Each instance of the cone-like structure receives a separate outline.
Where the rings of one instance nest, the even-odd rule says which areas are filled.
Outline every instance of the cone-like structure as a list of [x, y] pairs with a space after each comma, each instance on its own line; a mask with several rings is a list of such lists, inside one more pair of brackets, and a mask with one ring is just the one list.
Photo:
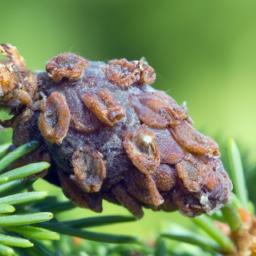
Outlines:
[[7, 61], [0, 63], [0, 106], [9, 109], [14, 116], [11, 120], [1, 122], [3, 127], [12, 127], [14, 131], [13, 143], [17, 146], [35, 139], [41, 142], [41, 148], [15, 165], [20, 165], [23, 160], [27, 163], [45, 160], [51, 162], [52, 166], [45, 177], [52, 182], [61, 185], [66, 196], [78, 206], [91, 209], [97, 212], [102, 212], [102, 198], [114, 203], [123, 205], [138, 218], [143, 216], [142, 206], [156, 210], [173, 211], [177, 209], [186, 216], [193, 217], [205, 212], [211, 213], [230, 200], [232, 184], [224, 170], [216, 141], [196, 131], [193, 127], [193, 121], [187, 114], [186, 108], [181, 107], [166, 93], [154, 90], [150, 85], [155, 81], [156, 76], [154, 70], [143, 57], [140, 61], [114, 60], [107, 63], [90, 61], [71, 53], [62, 53], [48, 61], [46, 65], [46, 72], [33, 73], [26, 69], [22, 57], [17, 53], [16, 48], [9, 45], [1, 45], [0, 50], [7, 57]]

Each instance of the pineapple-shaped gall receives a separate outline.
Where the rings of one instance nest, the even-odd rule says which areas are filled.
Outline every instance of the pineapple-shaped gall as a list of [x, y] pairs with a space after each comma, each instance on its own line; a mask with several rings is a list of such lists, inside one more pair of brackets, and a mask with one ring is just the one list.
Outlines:
[[196, 131], [186, 109], [181, 107], [169, 96], [164, 92], [153, 89], [150, 85], [155, 81], [156, 75], [153, 68], [143, 58], [138, 61], [128, 61], [124, 59], [108, 61], [109, 63], [89, 61], [75, 54], [67, 52], [58, 55], [47, 62], [45, 72], [32, 73], [26, 69], [22, 58], [11, 45], [1, 45], [0, 50], [8, 59], [0, 64], [0, 104], [15, 116], [10, 120], [0, 122], [3, 127], [13, 127], [13, 142], [16, 147], [32, 140], [37, 140], [42, 144], [39, 149], [16, 163], [16, 165], [43, 160], [51, 163], [50, 169], [44, 171], [41, 175], [51, 182], [61, 185], [64, 193], [74, 204], [98, 212], [102, 212], [102, 199], [125, 206], [133, 215], [139, 218], [143, 216], [142, 206], [157, 210], [171, 211], [178, 210], [186, 216], [193, 217], [205, 212], [211, 213], [230, 200], [232, 184], [224, 170], [216, 141]]

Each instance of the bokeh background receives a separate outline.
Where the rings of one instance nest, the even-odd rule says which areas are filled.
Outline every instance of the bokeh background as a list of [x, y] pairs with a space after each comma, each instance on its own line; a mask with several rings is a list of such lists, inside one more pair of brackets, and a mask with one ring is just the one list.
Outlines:
[[[90, 60], [101, 60], [106, 61], [116, 58], [139, 59], [144, 55], [157, 74], [157, 79], [153, 87], [167, 92], [180, 104], [187, 102], [189, 113], [195, 123], [196, 128], [212, 136], [218, 135], [225, 139], [232, 137], [240, 141], [254, 160], [256, 149], [256, 102], [255, 98], [256, 92], [256, 1], [220, 0], [209, 1], [201, 0], [188, 1], [184, 0], [175, 1], [169, 0], [156, 1], [150, 0], [145, 1], [133, 0], [126, 1], [116, 0], [58, 0], [30, 1], [0, 0], [0, 42], [7, 43], [17, 46], [21, 55], [25, 58], [28, 68], [35, 70], [43, 70], [46, 61], [53, 56], [65, 51], [71, 51], [81, 55]], [[117, 234], [128, 234], [137, 235], [145, 239], [153, 238], [155, 233], [164, 225], [166, 220], [188, 225], [189, 221], [178, 213], [162, 213], [145, 210], [145, 217], [138, 222], [94, 229], [92, 230]], [[95, 215], [87, 210], [75, 209], [58, 217], [66, 220]], [[64, 200], [61, 190], [42, 181], [38, 181], [35, 187], [40, 190], [48, 190], [50, 195], [57, 195]], [[127, 210], [104, 202], [104, 214], [128, 214]], [[0, 143], [11, 140], [11, 131], [5, 131], [0, 134]]]

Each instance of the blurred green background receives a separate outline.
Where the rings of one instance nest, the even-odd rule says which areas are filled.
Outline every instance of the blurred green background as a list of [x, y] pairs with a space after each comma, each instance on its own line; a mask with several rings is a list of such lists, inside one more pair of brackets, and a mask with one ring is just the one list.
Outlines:
[[[255, 128], [256, 122], [255, 110], [256, 106], [255, 96], [256, 92], [256, 1], [219, 0], [211, 1], [188, 1], [182, 0], [176, 1], [168, 0], [156, 1], [150, 0], [146, 1], [132, 0], [127, 1], [115, 0], [71, 0], [18, 1], [10, 0], [6, 1], [0, 0], [0, 42], [7, 43], [17, 46], [21, 55], [25, 58], [28, 68], [35, 70], [40, 70], [44, 69], [45, 62], [53, 56], [61, 52], [70, 51], [80, 54], [90, 60], [101, 60], [106, 61], [116, 58], [139, 59], [144, 55], [157, 74], [157, 79], [153, 87], [166, 91], [180, 104], [187, 100], [189, 112], [195, 123], [195, 127], [200, 130], [206, 130], [209, 135], [221, 134], [225, 138], [233, 137], [239, 139], [249, 150], [251, 157], [255, 156], [256, 142]], [[92, 230], [115, 233], [138, 235], [143, 238], [153, 238], [154, 234], [166, 220], [177, 222], [185, 225], [189, 221], [176, 213], [157, 213], [147, 210], [144, 218], [136, 223], [118, 225], [107, 228], [96, 228]], [[68, 219], [95, 215], [87, 210], [73, 210], [58, 217]], [[49, 189], [49, 194], [57, 194], [64, 199], [59, 189], [49, 185], [44, 180], [36, 183], [37, 189], [44, 190]], [[126, 210], [120, 207], [104, 203], [104, 214], [127, 214]], [[9, 131], [1, 133], [0, 142], [10, 141], [11, 136]]]

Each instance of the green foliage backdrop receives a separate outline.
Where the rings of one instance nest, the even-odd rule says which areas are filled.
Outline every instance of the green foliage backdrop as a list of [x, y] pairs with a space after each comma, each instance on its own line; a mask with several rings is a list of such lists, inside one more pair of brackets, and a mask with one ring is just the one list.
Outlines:
[[[225, 137], [234, 137], [245, 143], [250, 150], [251, 156], [255, 156], [256, 140], [255, 132], [256, 118], [255, 114], [256, 104], [255, 98], [256, 68], [256, 1], [220, 0], [211, 1], [195, 0], [191, 1], [181, 0], [144, 1], [132, 0], [127, 1], [115, 0], [54, 0], [34, 1], [0, 0], [0, 42], [5, 43], [10, 43], [16, 46], [24, 57], [29, 68], [35, 70], [42, 70], [47, 60], [60, 52], [71, 51], [82, 55], [91, 60], [107, 60], [124, 57], [130, 60], [145, 56], [150, 64], [155, 68], [157, 75], [155, 87], [166, 91], [180, 104], [187, 100], [189, 112], [195, 122], [195, 128], [200, 129], [207, 128], [206, 133], [213, 135], [218, 133]], [[182, 218], [179, 214], [157, 213], [146, 211], [145, 217], [137, 223], [125, 224], [111, 227], [111, 231], [116, 233], [138, 235], [145, 238], [153, 237], [154, 232], [159, 228], [163, 220], [175, 221], [186, 225], [187, 219]], [[87, 210], [73, 210], [60, 217], [66, 219], [95, 215]], [[104, 214], [120, 214], [127, 213], [125, 209], [105, 203], [104, 208]], [[59, 189], [48, 185], [44, 181], [36, 182], [37, 189], [49, 189], [50, 193], [62, 196]], [[0, 143], [10, 140], [10, 132], [3, 132], [0, 138]], [[108, 228], [98, 228], [93, 230], [98, 231], [109, 232]]]

